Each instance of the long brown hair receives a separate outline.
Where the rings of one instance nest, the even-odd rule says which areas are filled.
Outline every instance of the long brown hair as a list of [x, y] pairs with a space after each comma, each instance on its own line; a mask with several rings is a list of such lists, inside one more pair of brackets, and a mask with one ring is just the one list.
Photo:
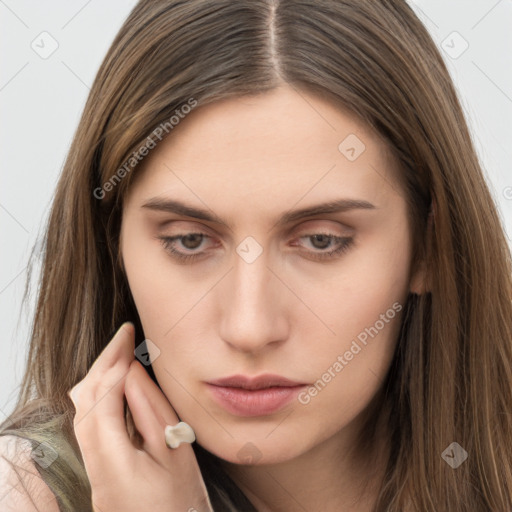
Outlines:
[[[113, 186], [104, 186], [135, 155], [151, 133], [192, 98], [201, 106], [225, 98], [264, 93], [285, 82], [298, 92], [307, 91], [329, 98], [378, 131], [400, 163], [399, 176], [406, 194], [414, 230], [414, 262], [423, 261], [428, 271], [429, 293], [408, 296], [396, 353], [383, 390], [391, 431], [389, 462], [374, 511], [398, 512], [404, 510], [460, 512], [508, 511], [512, 510], [512, 263], [504, 231], [482, 172], [458, 98], [443, 59], [424, 26], [404, 0], [213, 0], [142, 0], [135, 6], [114, 40], [98, 72], [64, 166], [47, 223], [37, 305], [31, 333], [28, 363], [16, 409], [3, 425], [2, 434], [14, 434], [53, 446], [60, 457], [46, 469], [37, 468], [57, 497], [62, 511], [90, 510], [90, 489], [72, 426], [72, 404], [65, 393], [85, 375], [120, 323], [129, 319], [136, 324], [137, 344], [145, 338], [119, 259], [119, 236], [123, 199], [138, 166], [129, 166]], [[197, 445], [196, 450], [208, 488], [220, 510], [250, 510], [250, 503], [220, 469], [215, 458]], [[455, 470], [440, 455], [454, 441], [467, 451], [468, 459]]]

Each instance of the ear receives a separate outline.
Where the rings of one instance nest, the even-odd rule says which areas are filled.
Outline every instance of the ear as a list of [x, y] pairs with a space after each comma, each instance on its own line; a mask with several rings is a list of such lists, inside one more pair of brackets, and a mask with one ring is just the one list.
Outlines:
[[409, 292], [414, 294], [421, 295], [425, 294], [430, 291], [430, 287], [427, 281], [427, 272], [424, 260], [422, 260], [419, 264], [417, 269], [411, 278], [410, 284], [410, 288]]
[[[423, 258], [417, 265], [417, 267], [410, 280], [410, 293], [420, 295], [425, 294], [431, 291], [431, 286], [429, 280], [429, 276], [425, 261]], [[433, 198], [432, 200], [428, 216], [427, 224], [426, 243], [430, 244], [435, 216], [435, 202]]]

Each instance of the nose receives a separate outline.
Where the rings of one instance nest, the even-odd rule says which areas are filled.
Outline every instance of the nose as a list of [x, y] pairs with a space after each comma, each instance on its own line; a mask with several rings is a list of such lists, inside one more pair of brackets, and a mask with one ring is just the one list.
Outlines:
[[265, 252], [254, 261], [249, 263], [239, 256], [235, 255], [233, 267], [226, 277], [222, 287], [218, 290], [221, 312], [220, 335], [224, 342], [236, 350], [249, 353], [261, 351], [270, 345], [275, 346], [285, 341], [289, 334], [289, 326], [288, 305], [291, 299], [287, 296], [285, 287], [268, 266], [268, 262]]

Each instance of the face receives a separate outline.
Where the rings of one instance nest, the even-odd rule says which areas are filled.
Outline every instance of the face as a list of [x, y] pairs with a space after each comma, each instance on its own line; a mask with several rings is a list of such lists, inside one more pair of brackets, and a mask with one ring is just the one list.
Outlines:
[[[397, 167], [380, 138], [362, 123], [324, 98], [284, 87], [260, 96], [226, 100], [194, 109], [145, 159], [124, 203], [120, 245], [124, 267], [146, 337], [153, 343], [153, 367], [159, 385], [182, 420], [194, 427], [198, 443], [227, 462], [260, 464], [291, 460], [350, 427], [379, 390], [391, 362], [407, 293], [415, 287], [416, 277], [411, 275], [412, 236], [405, 199], [397, 179]], [[295, 386], [264, 380], [267, 390], [241, 390], [239, 381], [234, 387], [211, 385], [212, 381], [236, 375], [256, 377], [266, 374], [287, 378]]]

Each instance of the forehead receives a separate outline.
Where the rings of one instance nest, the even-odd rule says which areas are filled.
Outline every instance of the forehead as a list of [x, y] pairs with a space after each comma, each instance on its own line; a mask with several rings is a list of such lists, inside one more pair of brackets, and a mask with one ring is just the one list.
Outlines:
[[155, 193], [165, 193], [198, 198], [205, 197], [212, 201], [237, 200], [249, 206], [252, 197], [254, 207], [262, 202], [278, 201], [283, 210], [303, 199], [304, 203], [323, 199], [330, 194], [334, 197], [353, 196], [375, 201], [398, 191], [394, 170], [397, 166], [386, 145], [375, 132], [346, 110], [322, 97], [287, 87], [283, 87], [257, 96], [228, 99], [197, 107], [174, 128], [171, 134], [154, 148], [136, 170], [137, 180], [132, 185], [133, 193], [141, 199]]

